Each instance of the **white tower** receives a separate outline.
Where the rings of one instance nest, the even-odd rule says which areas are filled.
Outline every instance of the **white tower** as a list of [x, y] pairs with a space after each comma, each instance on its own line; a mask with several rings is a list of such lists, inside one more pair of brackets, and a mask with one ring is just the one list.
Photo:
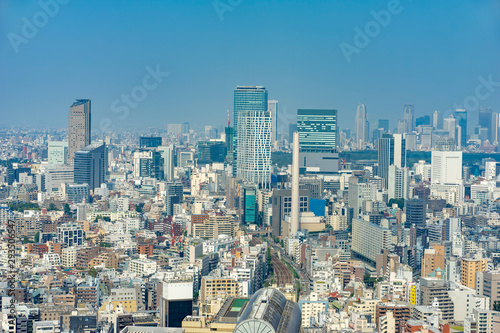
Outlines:
[[295, 236], [299, 228], [299, 132], [295, 131], [293, 135], [293, 152], [292, 175], [292, 199], [291, 222], [291, 236]]

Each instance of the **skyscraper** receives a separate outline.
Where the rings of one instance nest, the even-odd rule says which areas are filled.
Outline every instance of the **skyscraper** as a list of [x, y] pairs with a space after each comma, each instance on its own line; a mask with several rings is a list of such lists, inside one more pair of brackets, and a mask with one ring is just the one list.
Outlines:
[[489, 141], [492, 142], [493, 133], [492, 126], [492, 122], [493, 114], [491, 108], [485, 109], [481, 108], [479, 111], [479, 116], [478, 123], [480, 127], [488, 129], [487, 130], [487, 136]]
[[359, 149], [363, 149], [368, 139], [369, 134], [369, 127], [367, 117], [366, 108], [364, 104], [359, 104], [357, 109], [355, 121], [356, 135], [356, 145]]
[[[233, 163], [233, 174], [237, 175], [237, 163], [238, 153], [239, 123], [240, 113], [244, 111], [250, 111], [263, 112], [268, 111], [268, 93], [264, 86], [237, 86], [234, 92], [234, 110], [233, 117], [234, 139], [233, 156], [236, 163]], [[270, 115], [268, 119], [272, 119]]]
[[319, 173], [333, 173], [338, 171], [338, 153], [336, 152], [337, 142], [337, 110], [313, 109], [299, 109], [297, 113], [297, 127], [300, 139], [300, 168], [305, 168], [306, 173], [312, 171]]
[[278, 139], [277, 131], [278, 115], [278, 101], [276, 100], [272, 100], [268, 101], [268, 111], [270, 111], [272, 120], [272, 143], [274, 144]]
[[68, 160], [69, 164], [73, 164], [74, 156], [77, 151], [91, 144], [91, 100], [87, 99], [78, 99], [70, 106], [69, 111], [68, 146]]
[[160, 152], [163, 163], [164, 170], [163, 175], [165, 180], [170, 181], [172, 181], [174, 177], [174, 155], [175, 149], [174, 145], [169, 145], [167, 146], [159, 146], [158, 148], [158, 152]]
[[48, 141], [48, 159], [49, 169], [53, 168], [57, 165], [63, 165], [67, 163], [68, 155], [68, 142], [64, 141]]
[[256, 111], [240, 110], [238, 116], [237, 140], [238, 144], [236, 161], [237, 165], [237, 176], [247, 181], [257, 184], [262, 188], [270, 188], [271, 178], [271, 133], [272, 119], [269, 111]]
[[441, 112], [437, 110], [436, 109], [433, 113], [432, 118], [432, 125], [434, 129], [441, 129], [443, 125], [443, 116]]
[[337, 110], [300, 109], [297, 111], [297, 127], [300, 138], [300, 148], [302, 151], [329, 152], [336, 149], [337, 144], [336, 140], [337, 136]]
[[378, 152], [378, 165], [379, 175], [383, 180], [384, 188], [388, 188], [389, 174], [389, 167], [392, 165], [402, 168], [406, 167], [406, 139], [404, 139], [402, 134], [385, 134], [379, 139]]
[[467, 143], [467, 111], [464, 109], [458, 109], [454, 112], [454, 116], [457, 122], [457, 125], [460, 127], [458, 133], [460, 133], [460, 136], [457, 136], [456, 140], [460, 147], [466, 147]]
[[406, 126], [404, 134], [405, 133], [410, 133], [414, 131], [415, 129], [415, 124], [414, 109], [414, 105], [410, 104], [406, 104], [405, 106], [404, 104], [404, 119], [406, 122]]
[[106, 153], [105, 144], [101, 143], [94, 143], [76, 152], [74, 159], [74, 182], [78, 184], [88, 184], [91, 191], [97, 188], [104, 182], [107, 169], [105, 151]]
[[405, 227], [408, 228], [413, 224], [417, 226], [425, 226], [426, 222], [426, 204], [424, 200], [420, 199], [405, 200], [406, 218]]
[[444, 119], [443, 130], [447, 131], [448, 133], [448, 138], [453, 139], [456, 141], [457, 141], [456, 134], [456, 120], [451, 113], [447, 118]]

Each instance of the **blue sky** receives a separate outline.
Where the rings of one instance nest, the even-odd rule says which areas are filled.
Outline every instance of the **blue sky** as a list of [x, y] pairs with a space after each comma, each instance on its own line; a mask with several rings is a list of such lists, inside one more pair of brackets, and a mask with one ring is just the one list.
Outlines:
[[[373, 33], [368, 45], [352, 55], [349, 63], [340, 49], [341, 42], [355, 46], [356, 26], [362, 30], [373, 21], [372, 11], [387, 10], [393, 1], [280, 1], [220, 0], [217, 4], [226, 8], [222, 21], [212, 1], [198, 0], [169, 1], [165, 0], [129, 1], [62, 0], [57, 13], [45, 21], [38, 1], [3, 0], [0, 4], [0, 125], [66, 127], [68, 108], [75, 98], [92, 98], [93, 129], [97, 129], [104, 118], [115, 128], [148, 127], [163, 128], [166, 124], [188, 121], [194, 126], [212, 125], [221, 126], [226, 123], [226, 107], [232, 108], [233, 89], [237, 85], [265, 85], [269, 92], [269, 99], [279, 99], [283, 130], [298, 108], [334, 108], [339, 110], [339, 126], [352, 128], [357, 103], [365, 103], [369, 120], [390, 119], [392, 129], [402, 117], [403, 104], [414, 103], [417, 117], [438, 110], [445, 112], [470, 97], [476, 96], [476, 88], [481, 82], [478, 77], [500, 82], [500, 1], [492, 0], [460, 1], [401, 0], [389, 23]], [[140, 92], [146, 74], [158, 67], [168, 74], [126, 114], [113, 112], [112, 102], [135, 89]], [[500, 83], [482, 95], [479, 103], [500, 113]], [[34, 36], [23, 36], [24, 17], [30, 24], [37, 20], [40, 27]], [[470, 117], [475, 121], [478, 112], [472, 110]]]

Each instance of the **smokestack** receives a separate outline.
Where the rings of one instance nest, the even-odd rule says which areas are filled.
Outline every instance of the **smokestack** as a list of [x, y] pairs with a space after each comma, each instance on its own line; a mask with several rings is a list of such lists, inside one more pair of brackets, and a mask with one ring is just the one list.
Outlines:
[[295, 236], [299, 228], [299, 133], [294, 131], [293, 138], [293, 152], [292, 175], [292, 192], [291, 227], [291, 236]]

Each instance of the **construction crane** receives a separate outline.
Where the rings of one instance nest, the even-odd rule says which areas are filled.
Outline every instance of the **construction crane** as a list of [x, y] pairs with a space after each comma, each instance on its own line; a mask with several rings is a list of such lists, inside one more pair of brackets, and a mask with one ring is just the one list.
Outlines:
[[229, 108], [227, 108], [227, 112], [228, 122], [228, 127], [230, 127], [230, 119]]

